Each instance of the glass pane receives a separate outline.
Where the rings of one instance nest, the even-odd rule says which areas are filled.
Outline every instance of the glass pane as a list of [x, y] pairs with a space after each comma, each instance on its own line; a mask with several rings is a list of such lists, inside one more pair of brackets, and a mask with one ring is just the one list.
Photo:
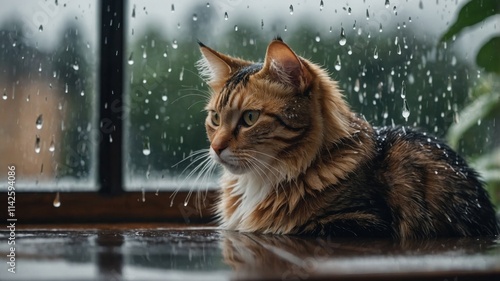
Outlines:
[[[494, 118], [472, 116], [463, 109], [474, 103], [483, 88], [499, 89], [494, 77], [477, 67], [475, 59], [480, 48], [498, 29], [498, 24], [490, 20], [470, 28], [446, 42], [440, 42], [440, 38], [455, 20], [466, 1], [356, 1], [352, 3], [327, 1], [297, 1], [291, 4], [281, 1], [217, 1], [163, 2], [134, 0], [128, 2], [127, 51], [129, 111], [126, 152], [126, 181], [130, 189], [145, 187], [172, 187], [172, 177], [182, 181], [189, 172], [179, 173], [192, 162], [190, 158], [178, 166], [173, 166], [194, 151], [208, 147], [204, 130], [204, 105], [207, 87], [197, 74], [195, 63], [200, 57], [197, 40], [223, 53], [255, 61], [263, 60], [266, 48], [271, 39], [278, 35], [299, 55], [325, 67], [338, 82], [352, 108], [363, 115], [374, 125], [406, 125], [418, 127], [442, 138], [448, 137], [454, 146], [470, 160], [478, 159], [496, 149], [499, 132]], [[465, 130], [459, 127], [474, 119], [464, 134], [454, 134]], [[487, 166], [474, 162], [482, 171]]]
[[95, 180], [95, 160], [96, 144], [92, 137], [96, 128], [94, 117], [96, 113], [96, 82], [98, 46], [97, 37], [98, 7], [94, 1], [31, 1], [27, 2], [3, 1], [0, 13], [0, 156], [0, 180], [6, 181], [8, 166], [14, 166], [16, 173], [16, 190], [60, 190], [67, 191], [96, 189]]

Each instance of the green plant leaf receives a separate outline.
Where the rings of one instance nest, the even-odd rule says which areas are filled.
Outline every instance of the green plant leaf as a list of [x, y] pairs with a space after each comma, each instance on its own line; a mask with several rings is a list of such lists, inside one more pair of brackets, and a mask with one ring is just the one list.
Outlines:
[[447, 133], [447, 140], [449, 144], [452, 148], [457, 149], [459, 141], [466, 131], [474, 125], [477, 124], [477, 121], [486, 117], [492, 112], [500, 106], [500, 93], [490, 92], [490, 93], [482, 95], [478, 97], [470, 104], [460, 112], [460, 122], [453, 124], [449, 129]]
[[476, 57], [476, 61], [477, 65], [484, 68], [488, 72], [492, 72], [500, 75], [500, 37], [493, 37], [486, 43], [482, 46], [478, 53]]
[[442, 36], [440, 40], [441, 42], [449, 40], [455, 35], [459, 33], [465, 28], [476, 24], [484, 20], [488, 17], [492, 16], [496, 14], [500, 14], [500, 1], [496, 0], [471, 0], [462, 7], [456, 20], [443, 36]]

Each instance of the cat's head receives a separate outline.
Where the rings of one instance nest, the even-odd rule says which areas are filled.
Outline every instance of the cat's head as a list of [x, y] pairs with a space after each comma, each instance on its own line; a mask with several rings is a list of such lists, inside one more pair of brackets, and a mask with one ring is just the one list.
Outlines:
[[326, 134], [335, 128], [325, 129], [325, 119], [331, 119], [324, 111], [336, 109], [325, 107], [325, 87], [331, 87], [335, 94], [327, 99], [342, 99], [335, 85], [319, 67], [298, 56], [280, 39], [275, 39], [269, 44], [263, 63], [256, 63], [224, 55], [200, 43], [202, 58], [198, 63], [198, 69], [213, 91], [206, 107], [207, 115], [205, 126], [211, 145], [210, 151], [212, 158], [233, 174], [255, 173], [264, 178], [282, 180], [286, 178], [290, 179], [307, 168], [320, 150]]

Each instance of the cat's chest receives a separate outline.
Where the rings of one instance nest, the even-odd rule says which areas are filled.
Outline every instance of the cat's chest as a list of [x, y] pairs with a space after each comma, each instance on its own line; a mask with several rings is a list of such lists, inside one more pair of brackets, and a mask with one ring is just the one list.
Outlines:
[[254, 216], [258, 210], [260, 205], [267, 200], [269, 200], [269, 196], [273, 189], [271, 184], [257, 177], [245, 176], [234, 177], [230, 176], [226, 176], [222, 178], [223, 195], [218, 209], [222, 222], [222, 227], [229, 229], [246, 232], [258, 231], [264, 231], [271, 226], [269, 221], [260, 220]]

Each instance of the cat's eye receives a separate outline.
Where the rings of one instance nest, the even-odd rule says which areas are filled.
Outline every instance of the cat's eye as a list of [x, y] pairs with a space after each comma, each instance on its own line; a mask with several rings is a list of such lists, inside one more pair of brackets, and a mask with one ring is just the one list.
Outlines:
[[217, 112], [213, 111], [209, 111], [211, 112], [209, 113], [211, 118], [211, 121], [214, 126], [219, 126], [220, 124], [220, 116]]
[[244, 112], [242, 117], [243, 123], [247, 126], [252, 126], [258, 119], [260, 115], [260, 112], [256, 110], [249, 110]]

